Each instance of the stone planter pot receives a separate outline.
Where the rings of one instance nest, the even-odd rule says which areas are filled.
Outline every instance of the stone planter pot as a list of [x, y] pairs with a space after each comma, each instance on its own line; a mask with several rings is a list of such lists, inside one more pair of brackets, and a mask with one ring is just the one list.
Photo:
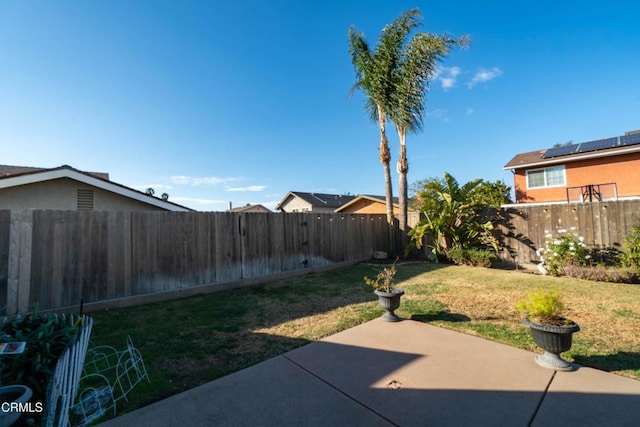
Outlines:
[[385, 313], [381, 316], [383, 320], [391, 322], [397, 322], [403, 319], [393, 313], [400, 305], [401, 296], [404, 295], [404, 291], [400, 289], [396, 289], [395, 291], [390, 293], [376, 290], [374, 292], [378, 297], [379, 303], [381, 307], [385, 310]]
[[560, 371], [571, 371], [576, 369], [574, 365], [567, 361], [561, 358], [560, 353], [570, 350], [572, 345], [572, 334], [581, 330], [577, 323], [569, 326], [557, 326], [545, 325], [533, 322], [525, 318], [522, 323], [530, 327], [531, 334], [536, 344], [544, 350], [544, 354], [536, 356], [536, 362], [543, 367]]
[[[15, 402], [23, 404], [29, 401], [32, 395], [32, 391], [29, 387], [22, 385], [10, 385], [0, 387], [0, 402], [9, 402], [7, 403]], [[6, 427], [11, 426], [21, 416], [21, 412], [13, 411], [3, 412], [5, 411], [0, 411], [0, 427]]]

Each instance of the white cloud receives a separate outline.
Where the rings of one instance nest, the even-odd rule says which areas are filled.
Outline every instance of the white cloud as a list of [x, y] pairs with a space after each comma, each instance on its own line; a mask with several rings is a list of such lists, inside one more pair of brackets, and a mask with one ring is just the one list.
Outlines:
[[460, 68], [456, 66], [452, 67], [439, 67], [434, 74], [433, 79], [439, 81], [443, 89], [446, 90], [455, 86], [457, 81], [457, 79], [461, 72]]
[[206, 185], [215, 185], [224, 184], [232, 182], [239, 181], [239, 178], [231, 178], [209, 177], [193, 177], [187, 176], [177, 175], [175, 176], [171, 176], [170, 179], [173, 183], [181, 185], [189, 185], [193, 186]]
[[475, 110], [473, 108], [469, 107], [467, 107], [466, 110], [466, 115], [468, 116], [474, 114]]
[[254, 186], [238, 187], [227, 187], [226, 186], [225, 191], [234, 192], [257, 192], [264, 191], [267, 187], [263, 185], [252, 185]]
[[497, 67], [493, 67], [493, 68], [489, 70], [481, 69], [477, 72], [467, 84], [469, 89], [473, 88], [476, 84], [480, 83], [484, 83], [496, 78], [502, 75], [503, 73], [501, 69]]

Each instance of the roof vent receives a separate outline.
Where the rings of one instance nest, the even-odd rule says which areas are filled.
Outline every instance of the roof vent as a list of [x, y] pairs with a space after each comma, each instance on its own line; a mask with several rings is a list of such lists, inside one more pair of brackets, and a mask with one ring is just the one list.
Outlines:
[[92, 189], [77, 189], [77, 210], [94, 210], [94, 193]]

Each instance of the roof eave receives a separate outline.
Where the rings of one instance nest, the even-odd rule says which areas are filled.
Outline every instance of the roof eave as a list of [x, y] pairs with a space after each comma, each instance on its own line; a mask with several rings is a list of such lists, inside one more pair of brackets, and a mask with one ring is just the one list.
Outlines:
[[503, 167], [503, 170], [510, 170], [528, 168], [547, 165], [577, 161], [586, 159], [608, 157], [636, 152], [640, 152], [640, 146], [632, 146], [624, 149], [606, 150], [567, 156], [556, 157], [547, 159], [541, 159], [541, 161], [535, 162], [525, 163], [518, 165], [510, 165], [508, 164]]
[[90, 175], [81, 172], [68, 166], [65, 166], [57, 168], [49, 169], [39, 172], [7, 177], [0, 180], [0, 188], [7, 188], [30, 184], [63, 178], [69, 178], [92, 186], [98, 188], [150, 205], [171, 211], [193, 211], [192, 209], [170, 202], [162, 200], [125, 186]]

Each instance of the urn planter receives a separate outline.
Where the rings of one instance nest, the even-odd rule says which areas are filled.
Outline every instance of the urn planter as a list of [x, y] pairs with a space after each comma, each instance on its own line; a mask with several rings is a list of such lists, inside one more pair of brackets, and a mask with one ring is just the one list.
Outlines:
[[402, 294], [404, 296], [404, 291], [396, 288], [391, 291], [393, 292], [387, 292], [376, 290], [374, 291], [377, 296], [380, 306], [386, 311], [381, 317], [384, 321], [395, 322], [403, 320], [393, 312], [399, 308]]
[[579, 325], [574, 324], [559, 326], [542, 324], [530, 321], [526, 318], [522, 320], [525, 325], [529, 326], [533, 340], [540, 347], [544, 350], [543, 354], [536, 357], [536, 362], [543, 367], [560, 371], [571, 371], [576, 369], [575, 365], [562, 358], [559, 354], [571, 350], [573, 333], [580, 331]]
[[[10, 385], [0, 387], [0, 401], [4, 403], [11, 403], [26, 404], [32, 396], [32, 391], [29, 387], [22, 385]], [[3, 409], [0, 413], [0, 427], [6, 427], [10, 426], [17, 421], [21, 414], [22, 413], [14, 410], [5, 411]]]

